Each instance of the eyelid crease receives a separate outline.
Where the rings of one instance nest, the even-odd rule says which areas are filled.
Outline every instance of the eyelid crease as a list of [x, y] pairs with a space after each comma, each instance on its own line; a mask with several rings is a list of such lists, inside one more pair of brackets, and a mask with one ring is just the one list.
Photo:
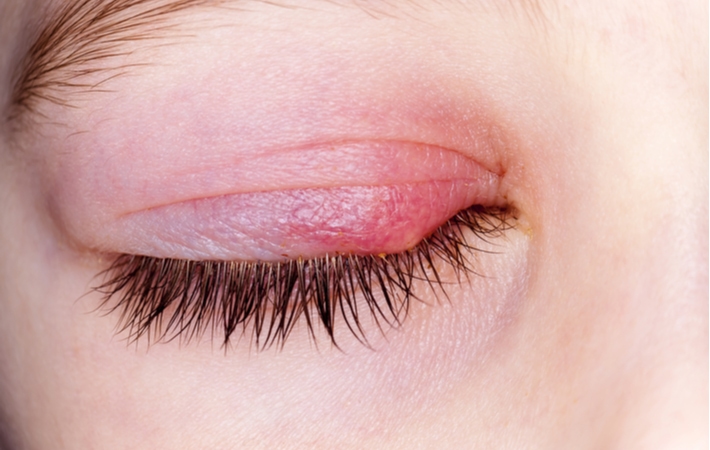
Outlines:
[[[186, 180], [207, 179], [222, 189], [203, 194], [193, 194], [197, 189], [190, 186], [178, 199], [141, 206], [140, 210], [123, 212], [114, 217], [119, 218], [132, 215], [144, 210], [151, 210], [185, 202], [209, 199], [238, 194], [247, 194], [320, 188], [341, 188], [365, 186], [376, 186], [385, 187], [406, 184], [443, 181], [481, 184], [481, 189], [493, 191], [504, 174], [499, 161], [489, 157], [475, 159], [459, 151], [424, 142], [392, 140], [342, 140], [319, 145], [300, 145], [290, 148], [241, 154], [233, 160], [224, 161], [217, 170], [209, 167], [202, 172], [197, 166], [192, 165], [177, 173], [170, 175]], [[291, 167], [298, 167], [297, 175], [293, 174]], [[131, 166], [131, 175], [135, 177], [135, 169]], [[330, 182], [326, 187], [322, 184], [324, 180]], [[271, 167], [267, 173], [263, 167]], [[377, 154], [371, 151], [376, 148]]]
[[386, 327], [399, 327], [407, 316], [412, 300], [421, 300], [415, 289], [416, 283], [423, 282], [438, 296], [448, 298], [442, 273], [445, 267], [451, 267], [459, 283], [477, 271], [467, 252], [486, 252], [467, 242], [467, 232], [486, 242], [514, 227], [515, 213], [511, 208], [488, 208], [474, 206], [459, 213], [410, 250], [394, 254], [362, 255], [333, 255], [305, 260], [300, 258], [283, 263], [252, 261], [195, 261], [157, 258], [137, 255], [121, 255], [102, 274], [104, 281], [93, 289], [104, 297], [99, 310], [119, 314], [117, 333], [126, 333], [129, 343], [146, 337], [149, 342], [190, 341], [206, 335], [222, 335], [222, 345], [226, 350], [240, 329], [243, 336], [251, 331], [251, 339], [256, 348], [262, 350], [275, 345], [281, 349], [299, 321], [304, 321], [310, 336], [316, 341], [316, 328], [323, 328], [333, 346], [338, 347], [335, 326], [342, 319], [348, 331], [360, 342], [370, 348], [363, 321], [368, 314], [382, 333]]

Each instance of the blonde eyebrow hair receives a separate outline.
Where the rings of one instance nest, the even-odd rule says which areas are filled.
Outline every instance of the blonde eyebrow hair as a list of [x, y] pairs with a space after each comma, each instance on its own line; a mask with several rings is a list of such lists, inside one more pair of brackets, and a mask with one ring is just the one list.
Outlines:
[[[12, 124], [28, 112], [36, 112], [37, 103], [44, 101], [67, 106], [68, 102], [62, 94], [68, 91], [100, 91], [102, 83], [128, 70], [130, 66], [101, 66], [101, 62], [114, 58], [129, 55], [132, 51], [126, 44], [164, 38], [181, 25], [173, 20], [182, 12], [199, 7], [228, 7], [233, 10], [240, 10], [239, 5], [258, 2], [276, 6], [295, 7], [280, 0], [66, 0], [59, 7], [51, 11], [40, 27], [33, 43], [22, 59], [15, 72], [8, 111], [5, 119]], [[543, 0], [472, 0], [478, 5], [501, 14], [512, 9], [521, 12], [530, 21], [539, 21], [544, 15]], [[392, 14], [384, 11], [394, 11], [401, 7], [401, 3], [422, 8], [421, 0], [398, 0], [379, 3], [365, 0], [342, 0], [347, 4], [361, 8], [374, 17]], [[435, 8], [442, 8], [445, 3], [466, 5], [465, 0], [429, 0]], [[97, 81], [88, 82], [87, 75], [104, 73], [104, 77]], [[341, 4], [339, 0], [323, 0], [330, 3]]]

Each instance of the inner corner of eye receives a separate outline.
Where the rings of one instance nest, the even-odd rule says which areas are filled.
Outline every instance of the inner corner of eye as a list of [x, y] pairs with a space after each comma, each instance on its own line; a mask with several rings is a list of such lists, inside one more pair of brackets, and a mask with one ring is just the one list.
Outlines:
[[125, 239], [115, 244], [121, 252], [155, 257], [195, 260], [253, 261], [279, 261], [302, 258], [307, 259], [330, 255], [385, 255], [410, 250], [461, 211], [481, 203], [483, 196], [480, 189], [474, 189], [468, 180], [449, 180], [384, 186], [346, 186], [331, 188], [314, 188], [233, 194], [181, 202], [133, 214], [128, 220], [128, 225], [118, 227], [121, 231], [110, 233], [114, 238], [125, 233]]

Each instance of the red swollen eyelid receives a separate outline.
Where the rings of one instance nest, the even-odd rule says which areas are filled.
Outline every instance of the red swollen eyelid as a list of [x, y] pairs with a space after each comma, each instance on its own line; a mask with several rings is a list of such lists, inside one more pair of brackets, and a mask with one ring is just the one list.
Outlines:
[[123, 245], [129, 247], [129, 252], [160, 257], [189, 259], [248, 260], [276, 261], [287, 259], [319, 257], [328, 254], [363, 254], [396, 253], [410, 249], [458, 212], [485, 198], [492, 198], [496, 188], [496, 178], [490, 177], [486, 182], [466, 180], [437, 181], [385, 186], [361, 186], [264, 192], [230, 195], [179, 203], [138, 213], [129, 218], [125, 228], [134, 229]]
[[[239, 152], [221, 159], [196, 162], [191, 166], [167, 159], [147, 167], [139, 159], [112, 161], [110, 177], [93, 190], [83, 190], [81, 199], [89, 199], [94, 204], [81, 208], [80, 213], [100, 209], [105, 213], [82, 220], [81, 214], [65, 216], [70, 229], [75, 221], [86, 231], [79, 237], [85, 246], [101, 251], [183, 259], [234, 260], [258, 260], [269, 261], [301, 257], [307, 258], [336, 253], [346, 254], [395, 253], [411, 248], [459, 211], [474, 205], [501, 206], [498, 185], [500, 177], [457, 151], [419, 143], [394, 141], [363, 141], [359, 142], [340, 142], [245, 155]], [[87, 178], [77, 176], [77, 183], [87, 183]]]

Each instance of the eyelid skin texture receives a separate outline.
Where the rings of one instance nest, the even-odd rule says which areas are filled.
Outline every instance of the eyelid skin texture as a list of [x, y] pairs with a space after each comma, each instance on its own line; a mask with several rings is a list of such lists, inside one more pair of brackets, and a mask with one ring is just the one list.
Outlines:
[[[395, 253], [411, 248], [457, 212], [475, 204], [496, 205], [499, 178], [471, 160], [451, 151], [411, 144], [389, 143], [385, 145], [332, 145], [320, 152], [292, 151], [268, 155], [266, 165], [256, 156], [244, 164], [262, 169], [229, 170], [235, 174], [235, 186], [217, 187], [217, 195], [206, 193], [204, 197], [161, 205], [124, 215], [95, 232], [95, 246], [136, 254], [186, 259], [237, 260], [279, 260], [302, 257], [306, 258], [331, 254], [364, 254]], [[309, 159], [315, 152], [320, 157]], [[331, 166], [340, 160], [341, 166]]]
[[[342, 286], [354, 288], [350, 298], [368, 323], [358, 335], [374, 337], [379, 315], [366, 312], [382, 310], [393, 324], [409, 316], [409, 299], [423, 297], [437, 286], [459, 285], [463, 274], [485, 272], [467, 238], [424, 240], [455, 214], [474, 205], [492, 207], [508, 205], [501, 184], [505, 174], [503, 160], [510, 143], [487, 92], [472, 87], [484, 85], [447, 77], [446, 65], [425, 64], [415, 55], [402, 54], [399, 41], [352, 55], [348, 40], [324, 42], [301, 29], [292, 34], [282, 29], [263, 41], [270, 49], [239, 45], [240, 33], [227, 27], [215, 30], [217, 51], [197, 60], [185, 60], [163, 48], [154, 68], [137, 68], [134, 76], [119, 77], [101, 86], [104, 92], [79, 96], [87, 105], [64, 113], [69, 133], [57, 140], [59, 150], [67, 155], [53, 168], [56, 182], [48, 196], [56, 220], [80, 248], [110, 253], [144, 255], [137, 264], [180, 267], [180, 274], [189, 269], [188, 281], [171, 284], [161, 291], [143, 283], [146, 271], [124, 279], [122, 269], [111, 273], [115, 282], [103, 292], [108, 296], [127, 279], [141, 292], [151, 292], [159, 297], [155, 310], [139, 295], [121, 302], [120, 295], [106, 299], [111, 307], [118, 301], [132, 337], [140, 336], [145, 327], [168, 331], [171, 323], [196, 323], [180, 313], [191, 311], [229, 338], [231, 315], [203, 305], [227, 305], [236, 312], [241, 304], [265, 306], [281, 336], [289, 334], [293, 323], [295, 337], [310, 329], [315, 339], [319, 325], [310, 326], [311, 312], [319, 314], [326, 334], [347, 332], [349, 327], [321, 311], [336, 311], [344, 303], [323, 293]], [[283, 308], [271, 308], [271, 299], [263, 295], [223, 295], [212, 281], [234, 264], [256, 268], [265, 278], [254, 277], [259, 293], [271, 291]], [[271, 263], [292, 259], [306, 267], [295, 271], [304, 286], [291, 290], [269, 280], [292, 279]], [[313, 275], [327, 256], [349, 261], [342, 275]], [[482, 292], [477, 300], [482, 310], [505, 301]], [[448, 259], [431, 250], [438, 242], [448, 248]], [[253, 314], [238, 314], [247, 330]], [[194, 282], [199, 273], [211, 274], [206, 282]], [[165, 307], [178, 313], [165, 312], [165, 324], [158, 320]], [[148, 315], [132, 315], [130, 304]], [[351, 274], [360, 284], [347, 284]], [[379, 269], [365, 269], [373, 260]], [[374, 300], [364, 294], [375, 290]], [[408, 251], [422, 242], [422, 249]]]
[[126, 253], [187, 259], [248, 260], [266, 261], [314, 257], [329, 254], [364, 254], [397, 253], [411, 248], [457, 212], [476, 203], [481, 198], [472, 187], [472, 181], [451, 181], [388, 186], [358, 186], [323, 189], [308, 189], [262, 192], [210, 198], [181, 203], [133, 215], [126, 220], [129, 225], [121, 224], [106, 231], [106, 239], [114, 239]]
[[[505, 174], [502, 161], [509, 139], [483, 95], [476, 101], [444, 95], [422, 70], [398, 71], [389, 77], [373, 78], [341, 56], [326, 52], [310, 63], [289, 66], [289, 59], [263, 62], [269, 72], [288, 65], [288, 70], [276, 77], [261, 67], [233, 68], [222, 60], [204, 62], [205, 69], [186, 70], [166, 63], [159, 85], [148, 90], [153, 80], [149, 75], [139, 87], [131, 87], [131, 77], [114, 80], [120, 96], [98, 92], [86, 108], [63, 115], [68, 122], [55, 142], [57, 151], [65, 155], [48, 168], [54, 180], [47, 194], [56, 222], [78, 247], [112, 253], [132, 252], [162, 257], [225, 259], [253, 257], [272, 259], [343, 251], [366, 252], [403, 251], [458, 211], [471, 205], [502, 206], [505, 197], [500, 182]], [[442, 207], [431, 214], [414, 234], [376, 250], [375, 245], [324, 245], [280, 251], [273, 246], [289, 245], [288, 236], [273, 236], [251, 254], [229, 243], [247, 236], [258, 244], [260, 240], [252, 231], [226, 226], [236, 231], [229, 240], [224, 233], [217, 240], [214, 232], [200, 232], [200, 217], [173, 213], [174, 221], [161, 221], [159, 208], [186, 202], [200, 208], [200, 200], [260, 192], [351, 187], [421, 185], [439, 181], [454, 183], [435, 192], [430, 187], [417, 194], [421, 205], [434, 205], [433, 199], [447, 197]], [[236, 209], [222, 208], [223, 216], [209, 215], [209, 221], [219, 225], [234, 220]], [[186, 242], [196, 230], [202, 242]], [[420, 213], [412, 211], [407, 222], [420, 219]]]

